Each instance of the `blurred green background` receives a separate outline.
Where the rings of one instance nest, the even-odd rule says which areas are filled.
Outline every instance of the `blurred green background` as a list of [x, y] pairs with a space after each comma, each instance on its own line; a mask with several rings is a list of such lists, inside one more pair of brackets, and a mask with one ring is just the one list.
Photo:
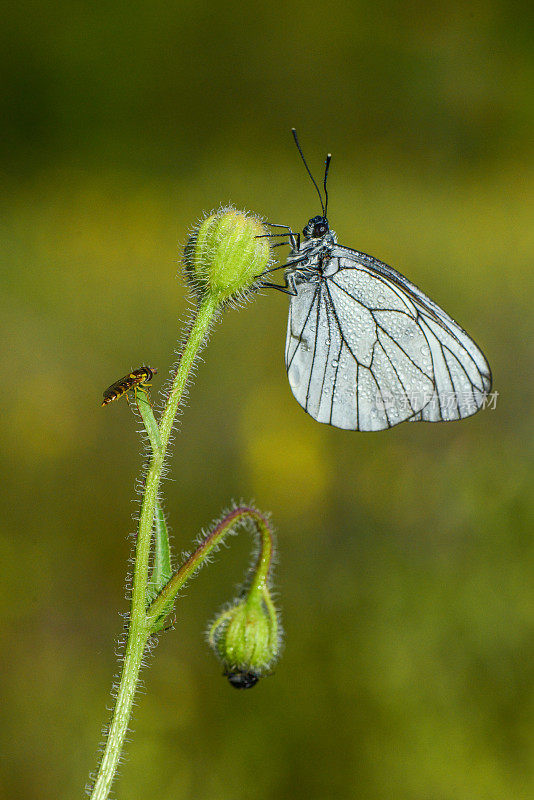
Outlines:
[[159, 367], [156, 390], [166, 376], [188, 304], [176, 263], [188, 229], [203, 211], [229, 201], [300, 229], [320, 208], [289, 135], [293, 124], [317, 175], [327, 150], [332, 152], [330, 221], [342, 242], [375, 255], [403, 271], [464, 325], [487, 354], [500, 395], [497, 408], [460, 423], [403, 426], [381, 434], [354, 434], [315, 424], [293, 400], [282, 363], [288, 299], [273, 291], [242, 311], [227, 313], [204, 354], [175, 445], [165, 499], [177, 553], [233, 499], [251, 499], [273, 514], [279, 541], [277, 580], [286, 634], [285, 652], [275, 674], [242, 694], [229, 687], [202, 638], [208, 618], [232, 595], [250, 556], [247, 536], [241, 537], [190, 585], [178, 609], [176, 631], [162, 638], [148, 669], [116, 795], [123, 798], [218, 799], [525, 800], [534, 796], [534, 553], [532, 485], [532, 338], [534, 23], [532, 4], [486, 0], [480, 3], [350, 2], [256, 4], [177, 1], [22, 2], [5, 10], [1, 41], [3, 292], [4, 502], [0, 536], [2, 611], [1, 795], [16, 800], [82, 797], [106, 720], [125, 603], [124, 577], [131, 551], [141, 447], [125, 401], [100, 409], [101, 392], [111, 381], [144, 362]]

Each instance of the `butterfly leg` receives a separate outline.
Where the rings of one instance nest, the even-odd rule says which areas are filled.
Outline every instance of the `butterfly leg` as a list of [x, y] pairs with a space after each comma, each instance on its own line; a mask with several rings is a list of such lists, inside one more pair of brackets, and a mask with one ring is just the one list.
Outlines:
[[294, 283], [294, 277], [285, 275], [285, 285], [282, 286], [265, 281], [260, 284], [260, 288], [273, 288], [284, 293], [292, 296], [296, 296], [297, 292]]
[[283, 293], [294, 296], [298, 293], [294, 290], [286, 286], [282, 286], [268, 282], [263, 282], [260, 284], [260, 288], [273, 288]]
[[283, 228], [288, 232], [283, 234], [269, 234], [269, 236], [286, 235], [289, 237], [289, 241], [292, 249], [300, 249], [300, 233], [295, 234], [291, 229], [291, 227], [286, 225], [274, 223], [265, 223], [266, 226]]

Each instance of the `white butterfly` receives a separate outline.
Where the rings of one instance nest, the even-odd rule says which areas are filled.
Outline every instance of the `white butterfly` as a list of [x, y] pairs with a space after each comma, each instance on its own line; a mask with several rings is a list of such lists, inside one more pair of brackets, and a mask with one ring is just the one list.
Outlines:
[[435, 422], [460, 419], [476, 413], [484, 404], [491, 385], [491, 372], [483, 353], [460, 326], [416, 286], [395, 270], [373, 257], [338, 244], [335, 233], [329, 229], [326, 213], [327, 206], [326, 181], [330, 161], [327, 157], [324, 182], [326, 201], [322, 215], [310, 219], [301, 236], [289, 233], [291, 251], [287, 260], [285, 276], [287, 290], [291, 295], [285, 354], [286, 367], [291, 388], [298, 403], [317, 421], [346, 429], [368, 431], [387, 429], [406, 420]]

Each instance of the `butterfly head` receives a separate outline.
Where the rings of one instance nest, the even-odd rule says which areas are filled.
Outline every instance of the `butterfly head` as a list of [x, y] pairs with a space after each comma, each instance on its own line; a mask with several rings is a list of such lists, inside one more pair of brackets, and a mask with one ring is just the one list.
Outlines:
[[303, 236], [305, 240], [316, 239], [322, 239], [329, 231], [329, 226], [327, 218], [324, 216], [316, 216], [311, 218], [303, 230]]
[[324, 202], [319, 188], [313, 176], [307, 163], [301, 148], [295, 129], [293, 127], [292, 131], [293, 137], [299, 153], [308, 174], [317, 192], [321, 204], [322, 216], [318, 215], [310, 219], [303, 230], [303, 237], [305, 241], [316, 240], [323, 240], [330, 232], [327, 216], [328, 202], [327, 179], [332, 155], [328, 154], [325, 160], [325, 166], [323, 182], [323, 186], [325, 198]]

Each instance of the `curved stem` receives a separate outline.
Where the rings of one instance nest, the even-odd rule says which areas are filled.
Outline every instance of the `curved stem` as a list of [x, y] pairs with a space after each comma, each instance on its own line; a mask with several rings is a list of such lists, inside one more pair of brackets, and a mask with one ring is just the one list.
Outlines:
[[177, 571], [149, 607], [147, 613], [147, 618], [149, 625], [158, 621], [161, 616], [169, 613], [177, 594], [189, 579], [193, 576], [213, 550], [217, 548], [225, 537], [239, 524], [249, 519], [253, 521], [260, 538], [260, 550], [250, 588], [250, 590], [266, 586], [272, 559], [273, 547], [272, 533], [268, 522], [265, 516], [255, 509], [247, 506], [243, 506], [235, 509], [220, 521], [194, 552]]
[[151, 628], [147, 621], [146, 608], [146, 598], [151, 539], [158, 493], [164, 463], [177, 409], [182, 398], [192, 366], [205, 341], [217, 309], [218, 301], [214, 296], [207, 295], [199, 306], [185, 343], [169, 395], [160, 421], [159, 430], [161, 446], [154, 450], [146, 478], [138, 530], [134, 569], [129, 631], [120, 683], [108, 737], [91, 796], [91, 800], [105, 800], [111, 788], [129, 724], [134, 697], [143, 656]]

